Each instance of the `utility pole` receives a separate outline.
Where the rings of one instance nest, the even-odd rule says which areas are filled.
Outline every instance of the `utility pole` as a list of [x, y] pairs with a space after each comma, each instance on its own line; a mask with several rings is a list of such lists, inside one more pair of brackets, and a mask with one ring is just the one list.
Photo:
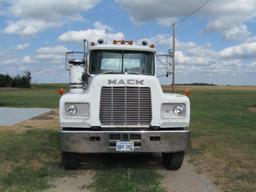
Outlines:
[[172, 55], [172, 92], [176, 91], [175, 90], [175, 23], [172, 24], [173, 32], [173, 40]]

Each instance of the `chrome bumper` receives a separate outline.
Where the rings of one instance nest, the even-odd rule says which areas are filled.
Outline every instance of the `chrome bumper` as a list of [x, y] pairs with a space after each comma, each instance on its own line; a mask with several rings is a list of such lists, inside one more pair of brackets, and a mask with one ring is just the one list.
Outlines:
[[132, 152], [172, 152], [185, 151], [188, 149], [190, 142], [190, 130], [167, 130], [165, 131], [60, 131], [60, 147], [61, 151], [65, 152], [84, 153], [112, 153], [116, 152], [115, 146], [117, 141], [122, 140], [130, 140], [134, 141], [135, 150]]

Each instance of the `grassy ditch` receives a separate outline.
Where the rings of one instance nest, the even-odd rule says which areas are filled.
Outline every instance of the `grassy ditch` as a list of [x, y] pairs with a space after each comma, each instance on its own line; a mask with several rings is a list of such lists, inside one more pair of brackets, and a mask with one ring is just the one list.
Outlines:
[[199, 172], [207, 173], [222, 190], [228, 192], [254, 192], [256, 189], [256, 171], [255, 167], [256, 161], [256, 90], [194, 90], [191, 97], [192, 107], [192, 123], [191, 127], [192, 133], [192, 147], [190, 155], [190, 160], [197, 168]]
[[49, 187], [48, 182], [51, 178], [56, 177], [62, 176], [66, 174], [59, 165], [60, 159], [59, 160], [60, 154], [58, 148], [57, 136], [57, 132], [50, 130], [30, 130], [25, 132], [17, 133], [13, 131], [0, 131], [0, 191], [16, 192], [41, 191]]

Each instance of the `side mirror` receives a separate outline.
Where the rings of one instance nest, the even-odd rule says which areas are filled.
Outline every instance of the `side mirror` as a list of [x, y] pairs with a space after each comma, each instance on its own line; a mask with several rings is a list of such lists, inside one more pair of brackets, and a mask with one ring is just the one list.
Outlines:
[[85, 61], [84, 60], [76, 59], [71, 59], [67, 62], [69, 62], [69, 64], [76, 65], [84, 65], [85, 63]]
[[87, 73], [83, 73], [81, 78], [83, 82], [87, 83], [89, 78], [92, 77]]

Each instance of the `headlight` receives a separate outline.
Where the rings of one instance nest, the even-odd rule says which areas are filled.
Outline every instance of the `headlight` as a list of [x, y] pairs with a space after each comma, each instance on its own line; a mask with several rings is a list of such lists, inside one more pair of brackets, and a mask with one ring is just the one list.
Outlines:
[[64, 117], [69, 118], [88, 118], [89, 116], [89, 103], [73, 103], [69, 102], [71, 103], [65, 103], [65, 107], [64, 105], [65, 110]]
[[185, 113], [185, 106], [183, 105], [176, 105], [173, 110], [173, 113], [178, 116], [183, 116]]
[[77, 109], [75, 105], [71, 104], [73, 105], [66, 105], [65, 108], [67, 114], [70, 115], [75, 115], [77, 113]]
[[181, 104], [168, 103], [164, 103], [163, 105], [162, 103], [161, 114], [161, 118], [166, 119], [173, 118], [177, 118], [184, 117], [186, 113], [186, 108], [185, 104], [181, 103]]

